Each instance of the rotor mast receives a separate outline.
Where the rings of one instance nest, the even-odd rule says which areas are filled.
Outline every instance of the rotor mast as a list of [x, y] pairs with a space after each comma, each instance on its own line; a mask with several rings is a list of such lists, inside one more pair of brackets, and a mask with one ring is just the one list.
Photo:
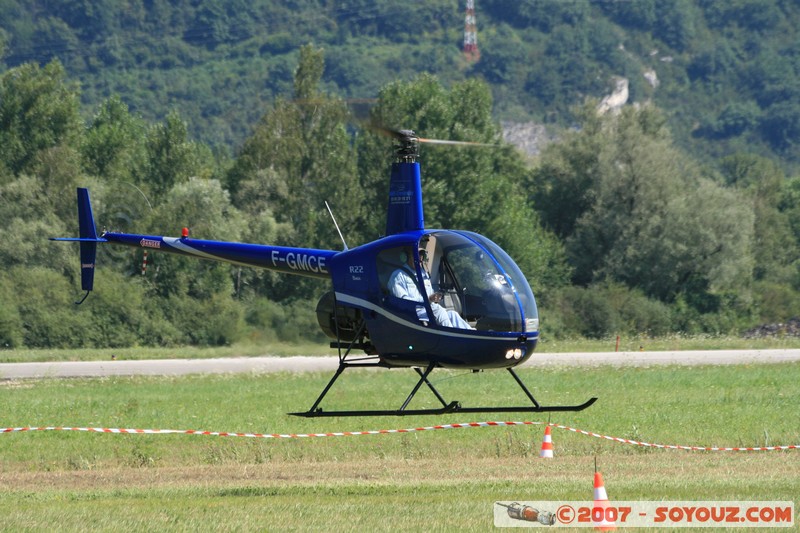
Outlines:
[[419, 137], [411, 130], [400, 130], [395, 133], [395, 137], [398, 143], [396, 147], [396, 161], [392, 164], [389, 191], [389, 200], [387, 216], [386, 236], [411, 231], [419, 231], [424, 229], [424, 222], [422, 198], [420, 165], [417, 160], [419, 153]]

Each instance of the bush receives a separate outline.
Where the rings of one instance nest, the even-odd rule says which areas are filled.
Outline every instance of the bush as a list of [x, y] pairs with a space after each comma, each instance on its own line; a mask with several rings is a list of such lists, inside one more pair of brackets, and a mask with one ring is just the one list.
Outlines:
[[604, 338], [619, 334], [656, 336], [663, 335], [672, 330], [672, 316], [669, 306], [661, 302], [647, 298], [642, 292], [616, 284], [604, 284], [585, 288], [572, 286], [560, 290], [553, 298], [553, 306], [543, 305], [542, 318], [543, 329], [558, 338], [571, 333], [590, 338]]
[[793, 317], [800, 316], [800, 292], [782, 284], [763, 281], [759, 281], [754, 284], [754, 306], [757, 310], [759, 323], [763, 323], [784, 322]]
[[255, 298], [247, 305], [246, 320], [248, 326], [252, 328], [250, 338], [265, 341], [271, 341], [294, 342], [321, 341], [326, 338], [322, 332], [317, 321], [315, 312], [316, 301], [299, 300], [292, 302], [277, 303], [264, 298]]
[[59, 273], [43, 267], [17, 267], [8, 271], [8, 277], [15, 291], [15, 297], [9, 303], [15, 307], [22, 321], [21, 328], [22, 344], [27, 347], [43, 348], [81, 347], [87, 327], [91, 324], [90, 313], [84, 308], [74, 306], [72, 299], [76, 294], [74, 289], [66, 279]]
[[222, 293], [218, 293], [207, 299], [198, 300], [185, 296], [173, 296], [165, 300], [168, 310], [167, 315], [176, 329], [182, 335], [177, 343], [184, 343], [215, 346], [228, 345], [240, 340], [243, 336], [244, 330], [244, 314], [242, 306], [227, 295]]
[[180, 344], [187, 341], [181, 332], [170, 322], [166, 320], [158, 299], [153, 299], [148, 296], [146, 288], [138, 280], [109, 270], [101, 270], [96, 276], [94, 292], [81, 307], [85, 306], [91, 314], [91, 323], [83, 340], [84, 346], [103, 347], [111, 348], [137, 346], [166, 346]]
[[15, 305], [8, 305], [14, 302], [13, 291], [11, 291], [6, 280], [0, 278], [0, 297], [4, 303], [0, 310], [0, 348], [18, 348], [23, 345], [22, 330], [22, 321], [17, 308]]

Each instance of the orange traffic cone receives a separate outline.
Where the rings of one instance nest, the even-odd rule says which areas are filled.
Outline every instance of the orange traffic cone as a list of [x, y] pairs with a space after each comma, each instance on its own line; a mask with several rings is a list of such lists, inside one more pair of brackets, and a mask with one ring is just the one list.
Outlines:
[[549, 425], [545, 427], [545, 431], [540, 453], [540, 458], [554, 458], [554, 450], [552, 442], [551, 432], [551, 428]]
[[592, 520], [595, 525], [595, 529], [601, 531], [612, 531], [616, 529], [616, 525], [614, 521], [608, 519], [608, 510], [609, 504], [607, 495], [602, 476], [600, 472], [595, 471], [594, 480], [594, 503], [592, 516]]

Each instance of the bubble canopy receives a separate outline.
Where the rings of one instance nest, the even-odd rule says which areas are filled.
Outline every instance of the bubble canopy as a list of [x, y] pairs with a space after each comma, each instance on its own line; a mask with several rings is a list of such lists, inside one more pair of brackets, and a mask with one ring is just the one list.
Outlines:
[[538, 312], [533, 293], [524, 275], [508, 254], [492, 241], [478, 234], [464, 231], [433, 231], [424, 235], [419, 242], [419, 249], [427, 251], [425, 260], [435, 289], [451, 297], [444, 300], [480, 331], [533, 333], [538, 331]]

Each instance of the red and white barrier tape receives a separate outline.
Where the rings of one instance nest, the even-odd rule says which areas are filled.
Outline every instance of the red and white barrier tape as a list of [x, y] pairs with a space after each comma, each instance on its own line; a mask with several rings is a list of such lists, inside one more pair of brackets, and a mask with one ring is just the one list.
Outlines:
[[410, 433], [434, 430], [486, 427], [532, 425], [546, 425], [584, 435], [620, 443], [653, 448], [686, 450], [691, 451], [771, 451], [795, 449], [800, 449], [800, 445], [791, 445], [752, 447], [711, 447], [655, 444], [599, 434], [558, 424], [533, 421], [488, 421], [484, 422], [458, 423], [403, 429], [391, 429], [345, 432], [282, 434], [243, 433], [219, 432], [196, 430], [150, 429], [134, 429], [48, 426], [44, 427], [30, 427], [0, 428], [0, 433], [28, 432], [33, 431], [73, 431], [97, 433], [126, 434], [174, 434], [274, 439], [297, 438], [332, 437], [389, 434]]
[[693, 451], [770, 451], [796, 449], [800, 449], [800, 445], [786, 445], [774, 446], [752, 447], [712, 447], [658, 444], [639, 441], [617, 437], [603, 435], [591, 432], [557, 424], [548, 424], [554, 427], [593, 437], [620, 443], [646, 447], [666, 449], [675, 449]]

